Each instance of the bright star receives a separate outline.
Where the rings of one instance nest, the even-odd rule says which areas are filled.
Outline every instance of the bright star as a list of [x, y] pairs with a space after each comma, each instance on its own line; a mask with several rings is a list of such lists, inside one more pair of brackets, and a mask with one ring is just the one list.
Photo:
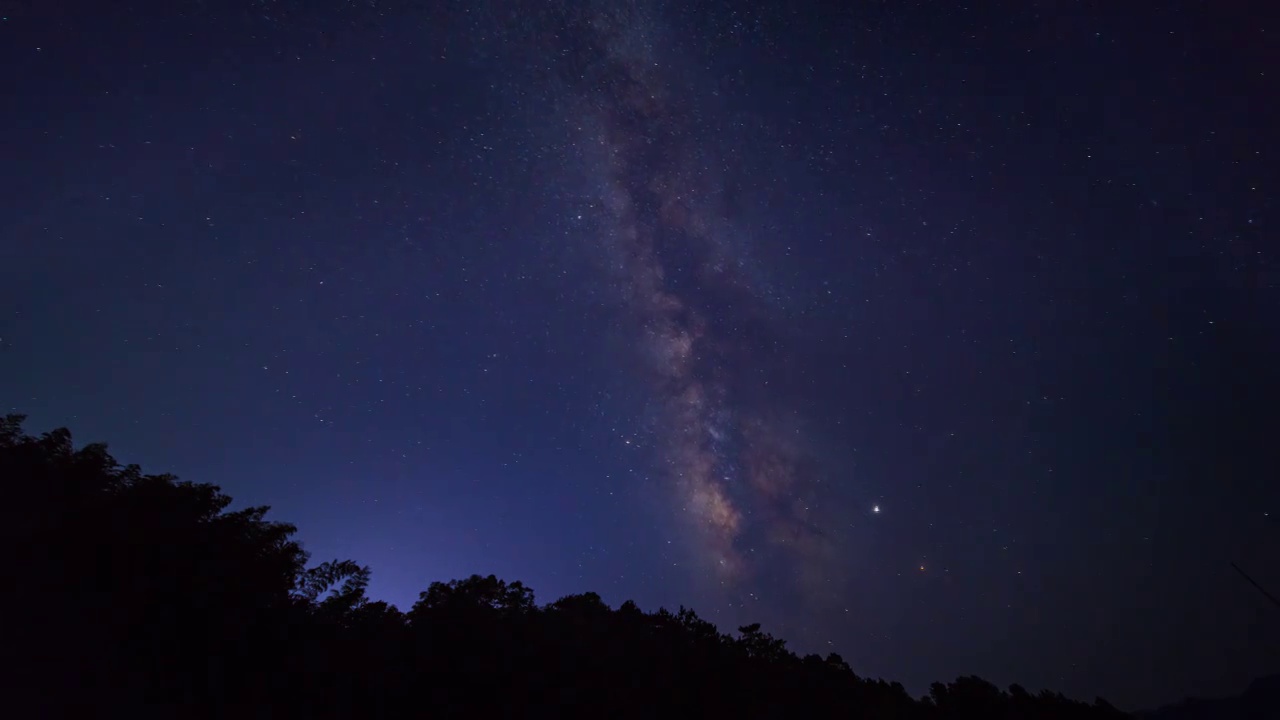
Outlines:
[[872, 512], [877, 514], [881, 512], [880, 506], [878, 504], [873, 506], [872, 511]]

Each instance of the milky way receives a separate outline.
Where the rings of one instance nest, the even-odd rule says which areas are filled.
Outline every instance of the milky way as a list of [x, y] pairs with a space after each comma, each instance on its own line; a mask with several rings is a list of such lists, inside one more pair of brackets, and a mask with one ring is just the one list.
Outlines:
[[770, 304], [759, 273], [753, 272], [725, 189], [733, 152], [716, 139], [717, 122], [693, 97], [671, 52], [661, 52], [657, 24], [637, 7], [602, 6], [591, 11], [556, 10], [541, 35], [546, 48], [571, 48], [550, 56], [563, 91], [566, 123], [574, 130], [573, 156], [579, 159], [595, 187], [604, 216], [593, 235], [628, 316], [653, 402], [660, 408], [656, 442], [675, 508], [689, 522], [696, 555], [728, 589], [743, 588], [771, 562], [781, 562], [807, 596], [827, 591], [834, 571], [826, 561], [833, 540], [816, 519], [816, 491], [822, 478], [806, 457], [806, 443], [796, 416], [769, 387], [782, 346], [768, 319]]

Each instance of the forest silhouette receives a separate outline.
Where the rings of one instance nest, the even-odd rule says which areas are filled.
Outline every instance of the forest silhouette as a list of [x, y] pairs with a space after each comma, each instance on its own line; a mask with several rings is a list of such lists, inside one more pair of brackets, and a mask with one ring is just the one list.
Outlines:
[[22, 415], [0, 420], [0, 472], [9, 493], [1, 525], [12, 561], [5, 647], [9, 708], [22, 711], [12, 717], [342, 717], [581, 716], [623, 718], [687, 717], [1038, 718], [1127, 718], [1103, 700], [1080, 703], [1048, 690], [1033, 694], [1016, 685], [1005, 691], [975, 676], [932, 685], [928, 695], [916, 700], [899, 684], [859, 677], [838, 654], [798, 656], [755, 623], [726, 635], [691, 610], [644, 612], [630, 601], [613, 610], [595, 593], [574, 594], [539, 607], [530, 588], [490, 576], [431, 583], [408, 612], [365, 596], [371, 570], [350, 560], [310, 564], [292, 525], [267, 519], [266, 506], [229, 511], [232, 500], [215, 485], [190, 483], [119, 464], [101, 443], [76, 449], [66, 428], [31, 437], [24, 432]]

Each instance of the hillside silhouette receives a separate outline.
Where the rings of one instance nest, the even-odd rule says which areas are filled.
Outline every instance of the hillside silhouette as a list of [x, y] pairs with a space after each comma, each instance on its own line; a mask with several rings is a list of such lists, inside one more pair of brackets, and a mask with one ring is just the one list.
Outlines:
[[1166, 706], [1154, 711], [1138, 713], [1139, 720], [1273, 720], [1280, 717], [1280, 675], [1271, 675], [1254, 680], [1241, 695], [1221, 698], [1188, 698], [1178, 703]]
[[631, 718], [709, 716], [739, 718], [859, 717], [864, 718], [1128, 718], [1103, 700], [1079, 703], [1047, 690], [1034, 694], [1015, 685], [1005, 691], [975, 676], [934, 684], [926, 698], [913, 699], [900, 684], [860, 677], [837, 654], [798, 656], [755, 623], [725, 634], [691, 610], [645, 612], [629, 601], [614, 610], [589, 591], [539, 606], [530, 587], [489, 576], [431, 583], [408, 612], [366, 597], [370, 569], [347, 559], [310, 564], [290, 524], [268, 520], [265, 506], [228, 511], [232, 499], [212, 485], [181, 482], [173, 476], [144, 474], [137, 465], [121, 466], [100, 443], [76, 449], [65, 428], [34, 437], [24, 433], [21, 415], [0, 420], [0, 472], [8, 492], [2, 524], [14, 590], [6, 593], [8, 706], [24, 717], [507, 717], [552, 716]]

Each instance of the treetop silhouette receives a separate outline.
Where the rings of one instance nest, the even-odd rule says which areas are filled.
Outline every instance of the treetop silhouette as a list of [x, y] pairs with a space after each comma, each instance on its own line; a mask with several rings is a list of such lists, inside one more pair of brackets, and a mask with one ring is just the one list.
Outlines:
[[1124, 718], [1106, 702], [1080, 703], [1046, 691], [1035, 696], [1015, 685], [1006, 692], [975, 676], [934, 684], [925, 698], [912, 699], [900, 684], [862, 678], [837, 654], [798, 656], [755, 623], [730, 636], [686, 608], [645, 613], [630, 600], [613, 610], [594, 592], [566, 596], [539, 608], [531, 588], [489, 575], [431, 583], [407, 613], [366, 595], [371, 569], [348, 559], [310, 563], [290, 524], [267, 519], [268, 507], [229, 510], [232, 500], [215, 485], [184, 482], [119, 464], [101, 443], [75, 448], [65, 428], [34, 437], [24, 433], [22, 415], [0, 419], [0, 476], [9, 495], [0, 523], [17, 587], [4, 595], [11, 634], [3, 647], [13, 693], [10, 704], [42, 716], [88, 715], [319, 717], [453, 717], [585, 714], [629, 718], [710, 714], [717, 717], [1020, 718]]

